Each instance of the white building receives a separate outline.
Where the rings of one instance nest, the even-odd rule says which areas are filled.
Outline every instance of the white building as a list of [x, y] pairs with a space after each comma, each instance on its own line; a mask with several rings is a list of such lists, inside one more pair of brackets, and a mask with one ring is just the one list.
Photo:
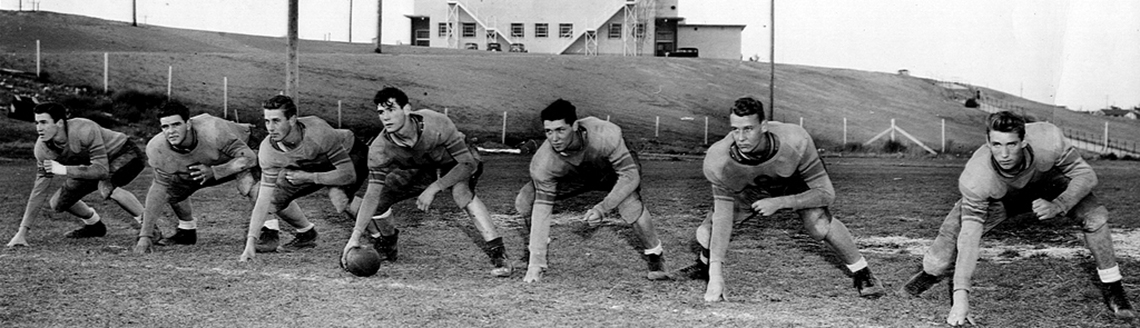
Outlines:
[[692, 51], [676, 52], [683, 48], [696, 48], [702, 58], [741, 59], [741, 33], [746, 25], [716, 24], [684, 24], [684, 18], [677, 15], [677, 0], [572, 0], [550, 1], [518, 0], [415, 0], [411, 14], [406, 14], [411, 33], [410, 38], [412, 44], [421, 46], [486, 50], [490, 44], [497, 44], [503, 51], [525, 49], [529, 52], [559, 54], [650, 56], [692, 55]]

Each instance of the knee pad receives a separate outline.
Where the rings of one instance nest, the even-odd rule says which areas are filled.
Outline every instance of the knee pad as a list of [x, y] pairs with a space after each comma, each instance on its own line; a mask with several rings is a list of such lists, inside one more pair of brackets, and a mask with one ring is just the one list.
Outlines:
[[809, 209], [801, 210], [800, 216], [804, 222], [805, 230], [810, 237], [816, 240], [823, 240], [829, 233], [832, 219], [825, 209], [821, 208], [813, 208]]
[[259, 182], [253, 176], [247, 172], [245, 173], [240, 173], [236, 180], [237, 188], [240, 194], [247, 197], [255, 198], [254, 194]]
[[529, 196], [521, 193], [516, 196], [514, 204], [515, 209], [517, 213], [521, 215], [528, 216], [531, 214], [534, 199], [532, 194]]
[[695, 237], [697, 241], [704, 249], [710, 249], [711, 230], [711, 226], [701, 224], [695, 231]]
[[1102, 204], [1084, 213], [1078, 213], [1077, 217], [1083, 221], [1083, 231], [1086, 233], [1091, 233], [1100, 230], [1107, 226], [1108, 216], [1108, 211]]

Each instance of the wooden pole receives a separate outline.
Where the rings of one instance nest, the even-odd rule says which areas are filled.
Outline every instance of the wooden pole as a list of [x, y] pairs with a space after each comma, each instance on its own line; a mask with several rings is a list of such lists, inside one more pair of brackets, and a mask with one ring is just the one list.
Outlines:
[[168, 100], [171, 96], [172, 90], [172, 66], [168, 66], [168, 77], [167, 94]]
[[505, 145], [506, 128], [507, 124], [507, 113], [505, 110], [503, 113], [502, 131], [501, 138], [501, 143]]
[[103, 92], [105, 95], [108, 91], [109, 87], [108, 83], [109, 77], [108, 79], [109, 73], [109, 55], [105, 51], [104, 56], [103, 83], [104, 85]]
[[775, 0], [770, 0], [770, 71], [769, 94], [769, 101], [770, 115], [768, 119], [775, 120], [774, 110], [775, 106], [774, 101], [774, 88], [775, 70], [774, 57], [775, 49], [774, 51], [775, 37]]
[[802, 128], [803, 126], [804, 118], [802, 117], [801, 116], [799, 120], [799, 124]]
[[298, 19], [299, 11], [298, 6], [299, 0], [288, 0], [287, 42], [286, 84], [285, 95], [291, 97], [295, 104], [299, 102], [297, 95], [297, 90], [299, 62], [297, 54], [298, 49]]
[[1104, 151], [1105, 153], [1109, 152], [1108, 133], [1108, 124], [1107, 120], [1104, 124], [1104, 134], [1103, 138], [1104, 146]]
[[704, 144], [707, 145], [708, 143], [708, 129], [709, 123], [707, 115], [704, 119]]
[[383, 0], [377, 0], [377, 25], [375, 42], [375, 46], [374, 53], [382, 53], [381, 46], [382, 33], [383, 27], [382, 29]]
[[132, 26], [137, 27], [137, 0], [132, 0]]
[[444, 111], [445, 116], [446, 116], [450, 115], [448, 114], [449, 112], [449, 108], [447, 107], [446, 107], [445, 106]]
[[945, 154], [946, 148], [945, 127], [945, 119], [941, 119], [941, 152]]
[[656, 116], [655, 131], [655, 138], [658, 138], [659, 136], [660, 117], [658, 116]]
[[337, 116], [338, 128], [342, 128], [342, 101], [338, 99]]
[[895, 119], [891, 119], [890, 134], [890, 141], [896, 141], [895, 134], [896, 128]]
[[843, 118], [843, 145], [846, 145], [848, 142], [847, 123], [847, 118]]
[[352, 41], [352, 26], [353, 14], [352, 16], [353, 10], [353, 0], [349, 0], [349, 4], [348, 25], [348, 42], [351, 43]]
[[[223, 112], [224, 118], [228, 118], [228, 77], [223, 77]], [[235, 113], [235, 122], [236, 120], [236, 111]]]
[[610, 115], [607, 115], [606, 120], [608, 123], [610, 120]]
[[36, 43], [36, 74], [37, 78], [41, 77], [41, 42], [37, 38]]

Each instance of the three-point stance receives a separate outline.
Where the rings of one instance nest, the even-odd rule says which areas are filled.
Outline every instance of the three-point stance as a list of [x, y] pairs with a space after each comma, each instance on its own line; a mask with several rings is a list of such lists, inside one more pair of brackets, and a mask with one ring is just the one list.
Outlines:
[[626, 146], [621, 130], [617, 125], [593, 117], [577, 118], [576, 108], [568, 101], [557, 99], [540, 113], [547, 140], [537, 149], [530, 164], [531, 181], [522, 187], [515, 201], [516, 210], [523, 216], [530, 215], [526, 220], [530, 230], [529, 243], [529, 263], [524, 282], [539, 282], [547, 268], [547, 251], [553, 206], [556, 198], [564, 198], [590, 190], [608, 190], [609, 192], [602, 201], [587, 211], [583, 220], [590, 224], [599, 223], [605, 214], [617, 209], [623, 220], [632, 226], [641, 243], [648, 266], [647, 278], [651, 280], [665, 280], [670, 278], [664, 270], [663, 246], [657, 235], [651, 216], [641, 200], [640, 191], [641, 169], [637, 159]]
[[987, 118], [987, 145], [980, 147], [967, 163], [959, 179], [959, 189], [962, 195], [943, 222], [936, 238], [926, 252], [923, 261], [923, 270], [913, 276], [903, 287], [903, 291], [917, 297], [952, 271], [952, 306], [946, 320], [952, 325], [960, 325], [972, 320], [969, 305], [971, 279], [976, 267], [981, 236], [1011, 216], [1031, 215], [1041, 220], [1058, 218], [1075, 219], [1082, 224], [1086, 244], [1095, 259], [1105, 302], [1118, 318], [1136, 317], [1122, 285], [1120, 269], [1116, 262], [1108, 222], [1108, 211], [1091, 191], [1098, 181], [1095, 173], [1068, 142], [1060, 129], [1049, 123], [1026, 123], [1024, 118], [1008, 112], [997, 112]]
[[[462, 134], [448, 117], [432, 110], [424, 109], [412, 111], [407, 95], [397, 88], [386, 87], [375, 94], [376, 110], [384, 129], [372, 142], [368, 151], [368, 165], [370, 176], [353, 232], [345, 247], [345, 256], [350, 248], [359, 245], [359, 239], [371, 222], [375, 222], [379, 231], [373, 235], [375, 239], [374, 246], [384, 261], [395, 261], [397, 257], [398, 229], [394, 228], [391, 206], [400, 201], [415, 197], [418, 209], [427, 211], [438, 192], [451, 187], [454, 201], [461, 208], [465, 209], [484, 239], [483, 249], [494, 267], [491, 272], [494, 277], [509, 277], [513, 268], [505, 261], [506, 251], [502, 239], [498, 234], [485, 205], [474, 193], [476, 183], [482, 171], [482, 162], [476, 150], [468, 147]], [[376, 213], [383, 214], [373, 218]]]
[[80, 199], [98, 188], [103, 199], [112, 198], [138, 222], [142, 221], [143, 206], [132, 193], [121, 188], [131, 182], [144, 168], [145, 156], [125, 134], [103, 128], [94, 122], [83, 118], [68, 118], [68, 108], [56, 103], [45, 103], [36, 106], [33, 110], [36, 129], [39, 136], [34, 149], [38, 171], [19, 230], [6, 246], [27, 246], [26, 237], [28, 228], [42, 206], [51, 179], [57, 176], [66, 178], [61, 188], [50, 198], [49, 205], [57, 212], [66, 211], [80, 218], [85, 226], [65, 234], [69, 238], [103, 237], [107, 230], [99, 215]]
[[169, 101], [159, 105], [157, 115], [162, 131], [151, 139], [146, 146], [148, 161], [154, 172], [154, 177], [146, 197], [144, 221], [134, 252], [141, 253], [149, 251], [156, 238], [163, 235], [156, 230], [162, 206], [169, 205], [179, 221], [175, 235], [156, 241], [160, 245], [170, 245], [174, 244], [191, 245], [197, 242], [197, 222], [192, 213], [190, 196], [200, 189], [234, 181], [239, 194], [252, 200], [256, 198], [258, 174], [257, 156], [247, 144], [252, 126], [248, 124], [233, 122], [205, 114], [189, 117], [189, 108], [177, 101]]
[[861, 296], [870, 298], [879, 297], [884, 293], [882, 286], [872, 274], [846, 226], [832, 216], [828, 208], [834, 200], [835, 194], [831, 181], [810, 135], [800, 126], [769, 121], [765, 119], [762, 103], [750, 97], [744, 97], [736, 100], [729, 116], [732, 132], [709, 148], [703, 164], [704, 175], [711, 182], [714, 202], [713, 211], [696, 230], [696, 239], [704, 247], [696, 264], [681, 270], [678, 276], [708, 279], [704, 301], [723, 301], [725, 292], [723, 268], [734, 222], [753, 215], [771, 216], [781, 209], [795, 210], [801, 219], [807, 232], [813, 239], [825, 241], [840, 257], [852, 274], [854, 285]]
[[239, 260], [246, 261], [254, 257], [255, 253], [269, 248], [264, 244], [276, 244], [276, 227], [273, 222], [262, 228], [266, 216], [275, 213], [297, 230], [293, 240], [275, 249], [280, 252], [290, 252], [316, 246], [317, 234], [314, 225], [307, 220], [301, 211], [286, 210], [294, 200], [327, 187], [330, 200], [337, 212], [350, 218], [355, 218], [354, 208], [359, 208], [359, 199], [351, 199], [366, 179], [366, 152], [364, 143], [355, 138], [352, 131], [332, 128], [327, 122], [315, 116], [297, 117], [297, 108], [290, 97], [279, 95], [267, 100], [262, 104], [265, 124], [269, 135], [261, 143], [258, 154], [259, 163], [263, 172], [250, 222], [245, 249]]

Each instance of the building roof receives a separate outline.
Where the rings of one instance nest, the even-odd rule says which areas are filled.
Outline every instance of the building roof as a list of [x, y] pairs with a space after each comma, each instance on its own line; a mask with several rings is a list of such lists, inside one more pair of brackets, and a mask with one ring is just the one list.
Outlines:
[[1133, 113], [1133, 110], [1123, 109], [1103, 109], [1099, 111], [1101, 112], [1107, 116], [1123, 116], [1130, 113]]
[[715, 27], [738, 28], [743, 29], [747, 26], [744, 24], [697, 24], [683, 23], [679, 23], [677, 27]]

